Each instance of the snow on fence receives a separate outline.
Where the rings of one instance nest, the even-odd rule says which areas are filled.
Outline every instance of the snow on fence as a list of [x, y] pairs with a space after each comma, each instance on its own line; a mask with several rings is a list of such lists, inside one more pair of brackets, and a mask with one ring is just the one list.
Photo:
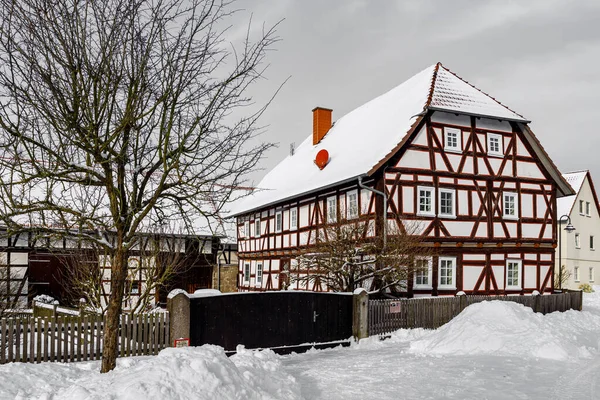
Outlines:
[[414, 299], [374, 300], [368, 300], [368, 335], [375, 335], [389, 333], [401, 328], [418, 328], [435, 329], [448, 322], [459, 314], [468, 305], [484, 301], [496, 300], [516, 302], [532, 308], [535, 312], [539, 312], [544, 314], [556, 311], [565, 311], [570, 309], [581, 310], [582, 304], [582, 291], [574, 291], [559, 294], [528, 296], [493, 296], [483, 295], [447, 297], [438, 297]]
[[[9, 318], [1, 318], [0, 323], [0, 364], [12, 362], [23, 362], [38, 363], [43, 361], [60, 362], [67, 362], [96, 360], [101, 359], [104, 322], [100, 316], [58, 316], [54, 318], [45, 317]], [[119, 357], [143, 355], [154, 355], [169, 345], [169, 313], [156, 313], [158, 314], [122, 315], [119, 327], [118, 352]]]

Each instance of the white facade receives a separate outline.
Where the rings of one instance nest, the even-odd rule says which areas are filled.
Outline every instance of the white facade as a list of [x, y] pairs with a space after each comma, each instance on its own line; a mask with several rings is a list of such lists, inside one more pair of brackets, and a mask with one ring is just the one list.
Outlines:
[[[569, 216], [571, 223], [576, 230], [568, 233], [565, 229], [568, 219], [563, 217], [559, 229], [561, 251], [560, 255], [563, 267], [569, 274], [568, 281], [562, 285], [566, 289], [578, 289], [580, 285], [585, 284], [594, 285], [600, 277], [600, 222], [600, 213], [598, 207], [597, 198], [589, 171], [573, 172], [563, 175], [576, 191], [576, 195], [558, 199], [557, 219], [565, 215]], [[556, 262], [556, 276], [558, 276], [560, 266], [559, 261], [559, 253], [557, 247]]]

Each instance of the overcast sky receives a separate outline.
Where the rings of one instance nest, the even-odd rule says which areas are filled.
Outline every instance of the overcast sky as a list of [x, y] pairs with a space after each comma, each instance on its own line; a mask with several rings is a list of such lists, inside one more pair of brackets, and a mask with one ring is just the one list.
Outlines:
[[600, 134], [596, 121], [600, 113], [600, 0], [485, 1], [481, 0], [438, 1], [430, 0], [409, 1], [279, 0], [240, 0], [237, 6], [245, 9], [237, 16], [247, 18], [252, 13], [255, 28], [264, 22], [269, 26], [284, 18], [277, 31], [281, 40], [269, 57], [268, 79], [252, 90], [257, 101], [264, 101], [286, 78], [291, 77], [261, 120], [267, 128], [262, 140], [279, 143], [279, 147], [270, 151], [261, 164], [263, 171], [254, 174], [256, 182], [288, 154], [290, 142], [300, 144], [312, 131], [312, 109], [316, 106], [332, 108], [334, 120], [401, 83], [423, 69], [439, 61], [458, 75], [532, 121], [530, 125], [550, 156], [562, 172], [589, 169], [600, 190]]

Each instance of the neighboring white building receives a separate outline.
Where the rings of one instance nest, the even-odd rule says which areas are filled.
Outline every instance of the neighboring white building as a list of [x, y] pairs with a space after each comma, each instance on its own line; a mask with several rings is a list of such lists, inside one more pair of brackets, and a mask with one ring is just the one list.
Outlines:
[[[558, 235], [563, 235], [560, 239], [562, 264], [566, 271], [571, 272], [567, 283], [562, 286], [571, 289], [578, 289], [581, 284], [595, 284], [596, 279], [600, 279], [600, 230], [600, 214], [597, 197], [589, 170], [562, 174], [577, 194], [557, 199], [557, 221], [564, 215], [568, 215], [575, 230], [570, 233], [564, 230], [569, 220], [564, 216], [560, 222]], [[556, 276], [559, 276], [559, 255], [557, 250], [556, 259]]]

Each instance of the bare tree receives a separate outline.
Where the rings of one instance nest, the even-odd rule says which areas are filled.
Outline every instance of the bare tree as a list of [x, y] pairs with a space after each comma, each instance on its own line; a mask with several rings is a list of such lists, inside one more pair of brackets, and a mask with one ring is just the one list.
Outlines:
[[[139, 231], [151, 231], [165, 221], [176, 220], [187, 230], [192, 230], [197, 217], [216, 215], [223, 204], [231, 199], [233, 188], [242, 185], [269, 145], [253, 140], [260, 131], [257, 122], [265, 107], [254, 107], [246, 89], [263, 76], [265, 53], [276, 40], [273, 29], [262, 30], [253, 41], [250, 28], [239, 46], [225, 42], [231, 5], [228, 1], [192, 0], [104, 0], [94, 1], [0, 0], [0, 188], [0, 217], [10, 234], [35, 227], [39, 234], [61, 234], [93, 242], [111, 257], [111, 291], [107, 311], [101, 372], [111, 371], [116, 365], [118, 324], [127, 277], [129, 253], [138, 241]], [[106, 241], [105, 232], [115, 236], [114, 242]]]
[[328, 225], [320, 230], [314, 243], [303, 251], [298, 258], [297, 269], [290, 272], [292, 282], [298, 281], [309, 287], [315, 287], [340, 292], [350, 292], [359, 287], [364, 287], [370, 290], [379, 292], [405, 290], [407, 282], [419, 268], [415, 259], [431, 256], [434, 252], [432, 248], [425, 245], [414, 227], [389, 231], [385, 246], [381, 237], [368, 237], [369, 223], [363, 220], [343, 220], [338, 223]]

